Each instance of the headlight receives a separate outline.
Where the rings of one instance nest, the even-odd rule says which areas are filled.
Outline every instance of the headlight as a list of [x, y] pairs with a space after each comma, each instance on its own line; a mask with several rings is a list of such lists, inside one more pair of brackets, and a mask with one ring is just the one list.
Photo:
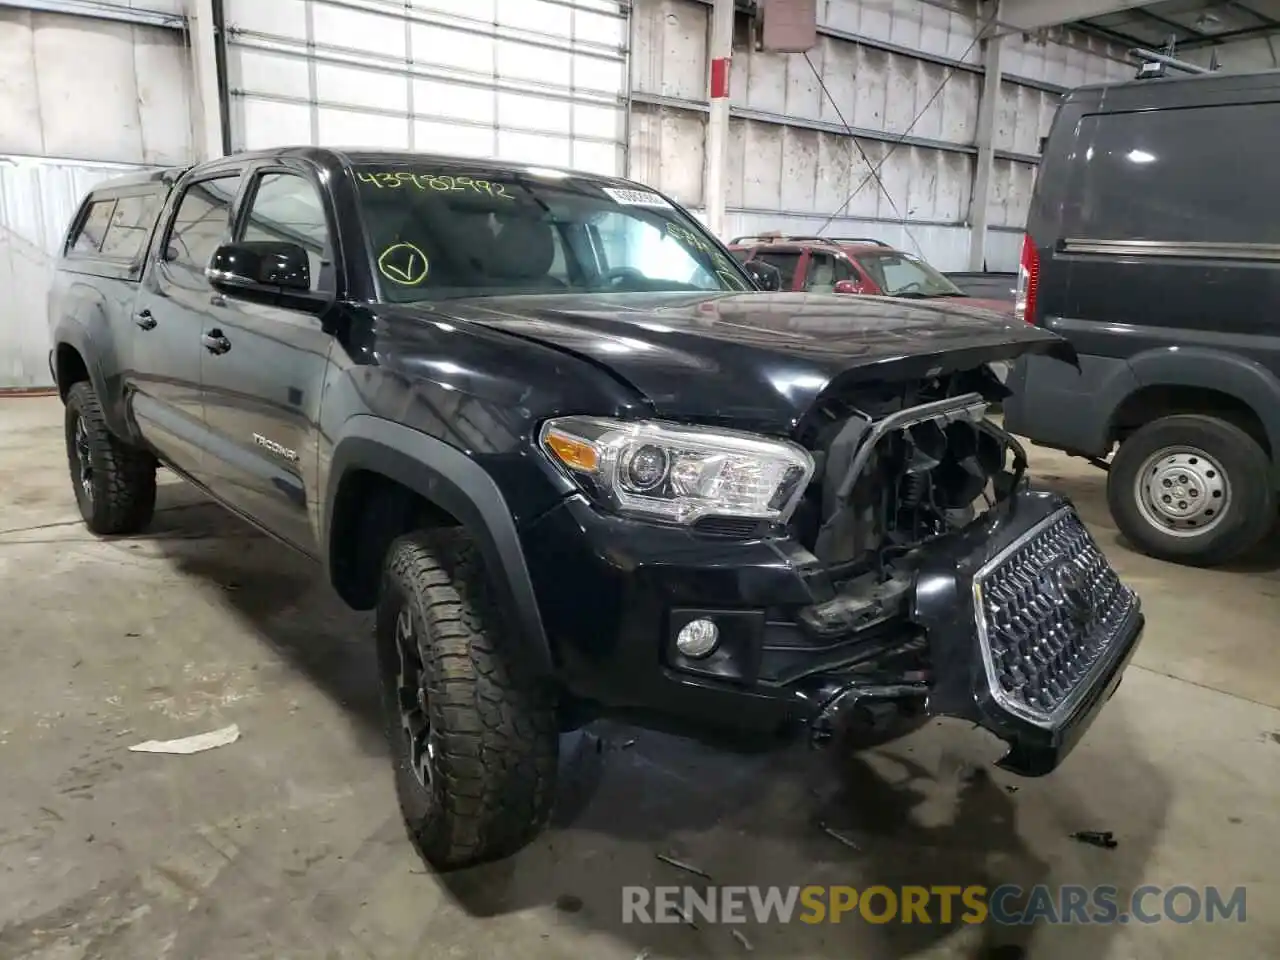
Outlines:
[[567, 470], [588, 494], [619, 512], [687, 524], [709, 515], [784, 521], [789, 518], [814, 471], [812, 456], [795, 444], [740, 432], [651, 421], [629, 422], [587, 417], [565, 417], [546, 422], [540, 433], [540, 445], [552, 460]]

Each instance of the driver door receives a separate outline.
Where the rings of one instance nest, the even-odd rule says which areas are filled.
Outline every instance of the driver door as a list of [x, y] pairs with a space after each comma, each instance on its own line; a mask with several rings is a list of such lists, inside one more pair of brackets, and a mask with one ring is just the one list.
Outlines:
[[[201, 367], [205, 418], [209, 439], [205, 472], [207, 486], [225, 503], [250, 517], [270, 533], [305, 552], [316, 555], [320, 497], [316, 486], [320, 404], [334, 341], [319, 317], [302, 311], [240, 300], [229, 295], [217, 297], [203, 332], [217, 347], [203, 351]], [[272, 165], [251, 170], [234, 239], [239, 240], [271, 240], [297, 243], [309, 254], [311, 289], [337, 294], [334, 235], [323, 192], [306, 169]]]

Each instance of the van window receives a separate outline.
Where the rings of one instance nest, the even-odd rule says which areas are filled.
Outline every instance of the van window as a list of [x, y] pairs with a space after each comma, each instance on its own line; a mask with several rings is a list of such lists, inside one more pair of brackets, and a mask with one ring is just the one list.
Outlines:
[[1268, 179], [1280, 147], [1280, 104], [1264, 103], [1085, 116], [1080, 125], [1078, 164], [1064, 213], [1063, 232], [1067, 238], [1091, 240], [1146, 240], [1175, 242], [1280, 243], [1280, 193], [1255, 178]]
[[155, 219], [160, 196], [154, 193], [120, 197], [117, 201], [101, 247], [102, 256], [128, 261], [134, 260], [143, 250]]
[[86, 254], [97, 254], [100, 248], [112, 216], [113, 209], [116, 203], [115, 199], [103, 199], [93, 201], [78, 230], [72, 240], [69, 248], [72, 252]]

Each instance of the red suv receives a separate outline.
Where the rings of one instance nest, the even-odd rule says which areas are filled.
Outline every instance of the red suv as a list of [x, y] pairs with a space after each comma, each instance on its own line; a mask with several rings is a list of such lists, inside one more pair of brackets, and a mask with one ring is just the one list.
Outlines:
[[945, 276], [920, 258], [870, 238], [779, 236], [764, 235], [735, 238], [728, 246], [739, 261], [760, 260], [777, 268], [781, 276], [781, 290], [845, 294], [862, 294], [921, 299], [948, 298], [949, 302], [969, 305], [1012, 315], [1014, 304], [1012, 298], [1007, 301], [970, 297]]

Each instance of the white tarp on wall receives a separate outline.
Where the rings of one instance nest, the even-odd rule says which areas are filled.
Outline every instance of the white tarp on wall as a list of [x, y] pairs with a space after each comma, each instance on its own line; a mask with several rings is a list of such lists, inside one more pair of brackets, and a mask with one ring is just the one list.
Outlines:
[[189, 160], [192, 139], [188, 53], [182, 31], [102, 19], [0, 8], [0, 161], [0, 388], [49, 386], [46, 302], [55, 252], [79, 200], [94, 182], [144, 167], [185, 163]]

